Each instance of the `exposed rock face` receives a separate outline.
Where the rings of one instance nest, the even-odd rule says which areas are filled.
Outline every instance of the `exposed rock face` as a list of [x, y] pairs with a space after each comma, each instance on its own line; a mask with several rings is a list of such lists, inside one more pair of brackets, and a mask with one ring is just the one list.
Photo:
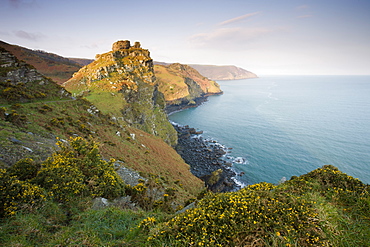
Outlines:
[[197, 106], [202, 102], [206, 100], [207, 96], [212, 95], [223, 94], [218, 84], [214, 81], [210, 80], [202, 75], [190, 66], [177, 63], [168, 65], [155, 65], [155, 71], [159, 86], [159, 90], [164, 94], [167, 106], [167, 111], [169, 112], [184, 108]]
[[238, 186], [232, 178], [236, 176], [235, 172], [231, 170], [229, 166], [222, 158], [222, 156], [227, 153], [223, 147], [210, 140], [206, 140], [199, 136], [202, 132], [186, 126], [175, 125], [174, 127], [178, 132], [179, 137], [178, 144], [176, 147], [177, 152], [182, 156], [186, 163], [190, 165], [192, 174], [203, 180], [208, 188], [214, 192], [223, 192], [232, 191], [238, 188]]
[[3, 48], [0, 47], [0, 104], [3, 103], [29, 102], [35, 99], [41, 98], [45, 99], [54, 97], [69, 98], [70, 94], [64, 89], [42, 75], [32, 66], [22, 61], [20, 61], [12, 54]]
[[136, 42], [134, 46], [130, 46], [130, 41], [116, 41], [112, 47], [113, 51], [96, 56], [96, 60], [90, 64], [82, 68], [69, 80], [63, 85], [70, 91], [77, 95], [84, 96], [101, 110], [105, 113], [113, 114], [116, 119], [123, 119], [131, 125], [152, 134], [159, 136], [169, 144], [175, 145], [177, 141], [176, 131], [168, 121], [167, 116], [164, 110], [165, 106], [163, 95], [159, 90], [153, 68], [153, 63], [148, 50], [140, 48], [140, 43]]
[[112, 50], [115, 51], [117, 51], [123, 49], [129, 49], [131, 46], [130, 41], [126, 40], [124, 41], [119, 41], [115, 42], [112, 46]]
[[26, 83], [32, 81], [38, 80], [42, 80], [43, 76], [39, 74], [36, 70], [23, 62], [19, 62], [13, 55], [8, 52], [4, 50], [0, 51], [0, 67], [5, 69], [8, 68], [10, 69], [6, 72], [5, 71], [0, 75], [0, 79], [2, 79], [6, 78], [7, 81], [12, 83], [13, 84], [22, 83]]

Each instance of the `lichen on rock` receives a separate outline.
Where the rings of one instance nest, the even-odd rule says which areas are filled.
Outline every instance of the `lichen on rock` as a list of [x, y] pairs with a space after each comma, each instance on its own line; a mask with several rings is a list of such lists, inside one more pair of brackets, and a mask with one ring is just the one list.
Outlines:
[[170, 145], [176, 145], [177, 141], [177, 136], [176, 132], [170, 123], [164, 110], [165, 106], [163, 95], [158, 89], [158, 84], [154, 73], [153, 64], [149, 51], [141, 48], [141, 44], [136, 41], [133, 47], [127, 39], [115, 42], [112, 46], [112, 51], [96, 56], [96, 60], [90, 64], [82, 68], [69, 80], [63, 86], [77, 96], [84, 96], [93, 103], [104, 113], [110, 114], [117, 118], [123, 118], [126, 122], [132, 126], [145, 131], [149, 133], [160, 137]]

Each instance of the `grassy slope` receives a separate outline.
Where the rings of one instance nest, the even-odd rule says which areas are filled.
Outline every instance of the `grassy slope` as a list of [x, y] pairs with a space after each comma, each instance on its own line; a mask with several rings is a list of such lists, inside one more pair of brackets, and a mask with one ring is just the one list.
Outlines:
[[21, 60], [25, 61], [33, 66], [42, 74], [47, 77], [50, 77], [51, 79], [59, 84], [61, 84], [69, 79], [73, 74], [81, 68], [81, 65], [75, 62], [71, 61], [67, 59], [51, 53], [42, 52], [38, 51], [34, 51], [23, 47], [8, 44], [4, 42], [0, 41], [0, 47], [2, 47], [9, 51], [16, 56]]
[[173, 101], [178, 99], [183, 98], [189, 95], [188, 87], [184, 81], [183, 77], [169, 70], [168, 67], [160, 65], [154, 65], [155, 75], [156, 75], [159, 86], [159, 90], [163, 93], [166, 101]]
[[61, 207], [52, 203], [44, 206], [40, 209], [34, 209], [32, 214], [18, 214], [10, 218], [2, 220], [0, 224], [1, 231], [0, 238], [4, 246], [28, 246], [37, 245], [53, 246], [58, 245], [71, 246], [233, 246], [368, 246], [370, 235], [370, 217], [369, 213], [370, 201], [370, 187], [330, 166], [326, 166], [299, 177], [296, 177], [278, 186], [266, 183], [255, 184], [236, 192], [209, 194], [194, 207], [180, 214], [167, 214], [157, 211], [145, 212], [116, 208], [92, 209], [87, 201], [81, 201], [73, 207], [78, 211], [67, 224]]
[[[222, 93], [218, 84], [215, 82], [208, 79], [203, 76], [197, 71], [189, 66], [180, 64], [162, 65], [154, 65], [154, 68], [156, 77], [159, 85], [159, 89], [164, 95], [166, 100], [169, 104], [176, 103], [181, 99], [185, 99], [192, 100], [200, 95], [204, 95], [217, 94]], [[193, 92], [198, 95], [191, 95], [191, 91], [197, 89], [189, 89], [189, 88], [185, 81], [190, 79], [194, 81], [200, 88], [199, 92]]]
[[[53, 152], [52, 146], [56, 141], [56, 136], [64, 139], [76, 135], [95, 140], [101, 144], [101, 150], [104, 158], [113, 158], [124, 161], [127, 166], [143, 173], [144, 177], [150, 173], [165, 177], [168, 186], [178, 188], [180, 201], [195, 195], [203, 188], [203, 183], [191, 174], [189, 167], [173, 149], [160, 139], [137, 129], [129, 127], [123, 120], [112, 121], [110, 116], [103, 113], [88, 101], [80, 99], [74, 100], [67, 96], [60, 98], [59, 92], [64, 89], [50, 81], [41, 85], [37, 82], [27, 82], [24, 86], [32, 95], [32, 91], [39, 87], [46, 87], [46, 96], [41, 99], [34, 99], [30, 102], [24, 103], [16, 99], [9, 102], [0, 96], [0, 103], [6, 106], [0, 111], [0, 151], [3, 157], [0, 161], [4, 167], [13, 164], [20, 158], [28, 157], [38, 160], [44, 159]], [[19, 118], [9, 118], [9, 114], [16, 116]], [[135, 140], [130, 136], [135, 133]], [[108, 105], [103, 110], [112, 106]], [[9, 70], [17, 68], [5, 68]], [[120, 131], [120, 137], [116, 133]], [[5, 85], [1, 90], [6, 89]]]

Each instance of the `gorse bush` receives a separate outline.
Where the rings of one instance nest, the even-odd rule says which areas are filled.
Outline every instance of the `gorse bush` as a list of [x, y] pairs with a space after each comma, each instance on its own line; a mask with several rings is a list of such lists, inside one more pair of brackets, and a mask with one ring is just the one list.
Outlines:
[[146, 181], [140, 179], [138, 184], [134, 186], [126, 185], [126, 194], [131, 196], [131, 200], [143, 209], [146, 210], [151, 210], [155, 209], [170, 213], [176, 210], [173, 203], [176, 198], [176, 194], [177, 190], [175, 188], [169, 187], [166, 188], [159, 176], [152, 174], [147, 174], [148, 177]]
[[30, 182], [20, 180], [15, 176], [10, 175], [6, 170], [0, 168], [0, 216], [6, 216], [13, 215], [19, 210], [25, 208], [29, 208], [34, 206], [46, 199], [45, 191], [37, 185], [29, 183]]
[[24, 159], [19, 161], [7, 170], [2, 169], [0, 173], [0, 215], [10, 215], [14, 214], [25, 205], [33, 205], [48, 198], [63, 203], [69, 203], [75, 196], [84, 197], [96, 197], [115, 198], [124, 195], [125, 184], [114, 169], [114, 160], [106, 161], [100, 155], [97, 143], [88, 141], [80, 137], [70, 139], [69, 143], [58, 141], [57, 145], [59, 146], [60, 150], [56, 152], [42, 164], [38, 164], [31, 159]]
[[29, 158], [19, 160], [16, 164], [15, 164], [6, 170], [10, 175], [15, 176], [20, 180], [26, 181], [35, 178], [41, 166], [33, 160]]
[[114, 160], [108, 161], [103, 160], [99, 152], [98, 144], [94, 142], [90, 142], [80, 137], [70, 138], [69, 145], [61, 141], [56, 142], [60, 149], [44, 162], [34, 181], [49, 191], [56, 200], [62, 201], [68, 201], [72, 198], [77, 195], [97, 197], [100, 196], [107, 198], [115, 198], [124, 195], [124, 182], [114, 170]]
[[196, 207], [174, 217], [169, 221], [159, 224], [151, 229], [148, 239], [152, 246], [163, 246], [163, 243], [173, 246], [367, 246], [370, 235], [369, 213], [370, 203], [369, 185], [365, 185], [360, 181], [339, 171], [334, 166], [325, 166], [309, 173], [292, 179], [278, 186], [267, 183], [262, 183], [251, 185], [236, 192], [208, 195], [198, 203]]
[[303, 246], [316, 246], [325, 245], [325, 238], [323, 233], [320, 229], [320, 225], [316, 218], [317, 214], [312, 206], [313, 202], [300, 197], [281, 193], [275, 193], [275, 186], [268, 183], [261, 183], [252, 185], [237, 192], [209, 195], [204, 199], [200, 201], [196, 208], [191, 209], [167, 222], [153, 232], [149, 239], [155, 244], [171, 238], [179, 246], [191, 245], [198, 246], [267, 246], [271, 245], [292, 246], [296, 245]]

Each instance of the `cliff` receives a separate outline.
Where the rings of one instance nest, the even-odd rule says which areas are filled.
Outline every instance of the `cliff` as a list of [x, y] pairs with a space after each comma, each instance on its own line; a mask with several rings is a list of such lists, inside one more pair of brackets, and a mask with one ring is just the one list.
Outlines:
[[145, 131], [149, 133], [160, 137], [171, 145], [175, 145], [177, 141], [177, 136], [176, 132], [169, 122], [166, 114], [164, 110], [165, 106], [165, 101], [163, 95], [159, 89], [154, 72], [153, 63], [148, 50], [142, 49], [140, 43], [136, 42], [133, 46], [127, 41], [119, 41], [113, 44], [112, 51], [96, 56], [95, 61], [76, 72], [71, 79], [64, 83], [64, 87], [75, 95], [84, 97], [93, 103], [103, 112], [107, 114], [111, 114], [113, 119], [119, 121], [123, 120], [127, 122], [132, 126]]
[[[94, 150], [94, 156], [98, 151], [105, 160], [115, 159], [115, 169], [124, 179], [125, 183], [134, 185], [139, 183], [138, 178], [143, 179], [147, 183], [154, 183], [157, 197], [151, 199], [159, 200], [158, 196], [163, 196], [167, 190], [171, 190], [171, 195], [175, 206], [197, 195], [204, 186], [203, 182], [191, 174], [189, 165], [184, 162], [174, 149], [160, 138], [133, 127], [123, 119], [112, 119], [111, 115], [105, 114], [93, 104], [85, 99], [72, 97], [64, 88], [42, 75], [32, 66], [21, 61], [8, 51], [0, 47], [0, 184], [1, 192], [12, 192], [11, 188], [3, 189], [8, 185], [9, 177], [4, 177], [4, 168], [12, 170], [15, 164], [26, 166], [21, 168], [18, 172], [27, 173], [27, 165], [31, 165], [31, 170], [40, 168], [40, 164], [46, 165], [46, 160], [54, 159], [53, 153], [57, 150], [61, 151], [56, 144], [58, 141], [67, 146], [69, 138], [85, 139], [93, 147], [98, 146], [100, 151]], [[74, 178], [75, 174], [70, 174], [67, 168], [58, 177], [69, 177]], [[0, 212], [4, 209], [4, 194], [0, 193]], [[23, 187], [24, 181], [14, 181], [14, 188]], [[71, 156], [62, 158], [66, 161], [60, 168], [67, 164]], [[94, 169], [95, 161], [90, 163], [90, 169]], [[84, 150], [90, 146], [84, 144]], [[26, 158], [28, 162], [19, 161]], [[83, 199], [80, 194], [77, 200]], [[154, 180], [161, 180], [155, 184]], [[146, 200], [145, 194], [141, 197]], [[81, 157], [77, 155], [72, 157]]]
[[[74, 99], [59, 86], [39, 73], [32, 66], [20, 61], [5, 49], [0, 49], [0, 215], [1, 243], [5, 246], [165, 246], [222, 246], [368, 246], [370, 231], [370, 186], [328, 165], [277, 185], [261, 182], [231, 193], [199, 193], [203, 187], [202, 182], [190, 173], [189, 168], [175, 151], [161, 139], [129, 125], [123, 120], [114, 120], [85, 99]], [[212, 182], [221, 175], [218, 169], [208, 180]], [[187, 207], [172, 214], [180, 202]], [[126, 183], [124, 189], [120, 178], [124, 178]], [[139, 81], [143, 76], [138, 72]]]
[[232, 65], [226, 66], [204, 65], [200, 65], [192, 64], [188, 66], [190, 66], [197, 70], [198, 71], [203, 75], [208, 78], [212, 80], [233, 80], [242, 79], [257, 78], [257, 75], [251, 72], [241, 68]]
[[205, 100], [207, 96], [221, 94], [223, 94], [218, 84], [214, 81], [210, 80], [202, 75], [196, 70], [190, 66], [177, 63], [167, 65], [155, 65], [154, 68], [155, 74], [157, 78], [159, 89], [164, 95], [166, 102], [168, 112], [184, 108], [196, 106], [197, 105]]

